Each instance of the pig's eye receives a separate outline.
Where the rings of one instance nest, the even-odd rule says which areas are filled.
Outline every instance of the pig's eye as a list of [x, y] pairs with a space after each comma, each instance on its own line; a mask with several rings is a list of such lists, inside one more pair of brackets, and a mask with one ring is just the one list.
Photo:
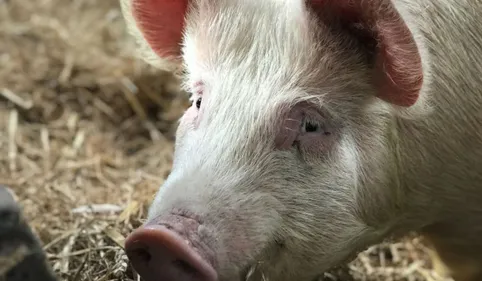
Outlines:
[[313, 133], [321, 131], [322, 129], [318, 123], [310, 120], [309, 119], [305, 119], [302, 124], [302, 131], [306, 133]]
[[302, 130], [302, 132], [307, 133], [322, 133], [325, 135], [330, 135], [331, 133], [323, 128], [320, 124], [314, 121], [308, 120], [304, 120]]
[[319, 130], [319, 125], [315, 123], [308, 121], [306, 121], [304, 125], [304, 131], [307, 132], [318, 132]]
[[196, 105], [197, 109], [201, 109], [200, 108], [202, 102], [202, 98], [200, 96], [196, 101]]

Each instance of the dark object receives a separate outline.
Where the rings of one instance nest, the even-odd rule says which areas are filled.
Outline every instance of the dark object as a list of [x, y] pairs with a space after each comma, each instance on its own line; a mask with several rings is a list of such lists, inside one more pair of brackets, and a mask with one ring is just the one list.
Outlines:
[[28, 224], [23, 219], [21, 209], [4, 186], [0, 186], [0, 281], [58, 281], [47, 263], [45, 255], [39, 241], [32, 231]]

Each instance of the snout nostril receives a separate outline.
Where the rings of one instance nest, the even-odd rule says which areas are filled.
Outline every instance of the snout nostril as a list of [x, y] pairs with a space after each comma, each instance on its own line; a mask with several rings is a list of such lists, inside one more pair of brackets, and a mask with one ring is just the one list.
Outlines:
[[184, 272], [189, 275], [194, 276], [199, 275], [199, 271], [197, 270], [187, 262], [183, 260], [175, 260], [172, 262], [175, 267], [176, 267], [182, 272]]
[[148, 250], [149, 249], [143, 248], [139, 248], [137, 249], [131, 250], [131, 252], [132, 256], [137, 258], [140, 262], [147, 264], [151, 261], [152, 257], [152, 256]]

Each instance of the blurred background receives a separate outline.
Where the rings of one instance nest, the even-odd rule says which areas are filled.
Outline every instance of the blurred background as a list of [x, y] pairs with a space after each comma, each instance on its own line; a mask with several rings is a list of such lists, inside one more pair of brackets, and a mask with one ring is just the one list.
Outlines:
[[[0, 0], [0, 183], [13, 189], [24, 210], [29, 223], [42, 242], [49, 261], [60, 280], [79, 281], [138, 280], [138, 276], [131, 270], [123, 250], [124, 237], [143, 222], [148, 207], [156, 191], [168, 174], [171, 168], [174, 134], [178, 119], [189, 104], [186, 93], [180, 92], [178, 80], [169, 73], [153, 69], [136, 57], [134, 42], [126, 32], [118, 0]], [[425, 247], [418, 237], [412, 236], [400, 241], [394, 241], [375, 246], [360, 254], [356, 260], [342, 269], [326, 276], [326, 280], [387, 281], [439, 281], [432, 271]]]

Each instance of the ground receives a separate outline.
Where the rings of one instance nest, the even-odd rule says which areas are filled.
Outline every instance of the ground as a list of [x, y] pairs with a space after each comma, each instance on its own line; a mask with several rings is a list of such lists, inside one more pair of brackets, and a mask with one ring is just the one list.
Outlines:
[[[127, 35], [117, 0], [0, 0], [0, 184], [9, 186], [15, 193], [30, 224], [43, 243], [49, 261], [61, 280], [77, 281], [90, 280], [139, 280], [131, 269], [122, 248], [124, 237], [142, 223], [153, 195], [170, 171], [173, 150], [172, 141], [177, 119], [188, 104], [185, 93], [179, 90], [177, 80], [168, 73], [155, 70], [136, 58], [131, 38]], [[382, 280], [439, 281], [431, 270], [425, 247], [417, 235], [400, 241], [378, 245], [360, 254], [356, 260], [348, 265], [349, 278], [335, 272], [325, 280]]]

